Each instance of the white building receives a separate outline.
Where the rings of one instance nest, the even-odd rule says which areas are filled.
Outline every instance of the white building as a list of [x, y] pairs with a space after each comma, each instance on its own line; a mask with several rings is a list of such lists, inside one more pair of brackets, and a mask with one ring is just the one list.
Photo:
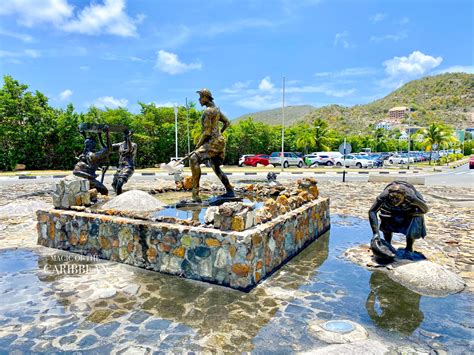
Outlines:
[[400, 141], [408, 141], [408, 136], [407, 132], [402, 132], [399, 138]]
[[377, 129], [391, 130], [392, 129], [392, 125], [391, 122], [385, 121], [380, 121], [382, 122], [377, 123], [375, 127]]

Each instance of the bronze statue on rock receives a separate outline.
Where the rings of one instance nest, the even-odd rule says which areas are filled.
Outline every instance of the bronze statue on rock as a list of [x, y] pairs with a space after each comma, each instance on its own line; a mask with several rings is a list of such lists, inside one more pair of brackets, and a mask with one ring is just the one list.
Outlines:
[[[376, 199], [369, 212], [369, 219], [373, 233], [373, 237], [371, 243], [371, 248], [374, 254], [380, 258], [391, 259], [398, 257], [411, 259], [416, 258], [413, 248], [414, 240], [426, 237], [426, 229], [423, 215], [427, 213], [429, 209], [420, 193], [416, 190], [414, 186], [404, 181], [394, 181], [385, 187], [383, 191]], [[406, 249], [398, 254], [391, 244], [393, 233], [400, 233], [406, 235]], [[383, 232], [384, 242], [380, 237], [379, 230]], [[379, 227], [377, 215], [379, 213], [381, 222]]]
[[[206, 161], [210, 161], [211, 167], [226, 189], [226, 193], [209, 200], [209, 204], [219, 204], [225, 202], [238, 200], [226, 174], [222, 171], [221, 166], [224, 162], [226, 141], [222, 133], [230, 126], [230, 121], [220, 110], [215, 104], [211, 92], [207, 89], [202, 89], [196, 92], [199, 94], [199, 103], [206, 107], [201, 118], [201, 122], [202, 132], [195, 149], [190, 155], [190, 165], [193, 179], [192, 200], [197, 203], [201, 202], [199, 190], [201, 175], [201, 169], [200, 164]], [[222, 122], [222, 128], [219, 126]]]

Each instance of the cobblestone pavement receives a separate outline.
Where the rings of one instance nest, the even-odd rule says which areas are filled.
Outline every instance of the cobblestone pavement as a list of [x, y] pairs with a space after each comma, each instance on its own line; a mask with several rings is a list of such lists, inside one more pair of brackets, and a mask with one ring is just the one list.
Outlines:
[[[364, 300], [356, 299], [337, 282], [325, 284], [322, 290], [315, 281], [302, 288], [319, 273], [318, 268], [328, 257], [328, 238], [321, 238], [298, 256], [298, 262], [290, 263], [250, 293], [242, 293], [105, 261], [83, 261], [82, 264], [96, 271], [81, 275], [59, 275], [49, 272], [61, 263], [61, 257], [71, 257], [68, 253], [36, 246], [36, 225], [34, 209], [51, 206], [51, 183], [0, 186], [0, 294], [3, 301], [0, 310], [0, 349], [44, 352], [84, 349], [96, 352], [130, 352], [147, 353], [153, 350], [164, 351], [213, 351], [217, 349], [230, 352], [253, 351], [255, 346], [268, 351], [305, 351], [326, 346], [308, 335], [307, 322], [312, 319], [331, 319], [334, 305], [338, 302], [348, 302], [347, 306], [339, 307], [340, 312], [346, 312], [351, 304], [364, 304]], [[415, 246], [429, 258], [460, 274], [472, 288], [473, 270], [474, 210], [468, 197], [474, 195], [473, 189], [464, 189], [437, 187], [417, 187], [426, 199], [431, 209], [426, 218], [428, 236], [424, 241], [417, 241]], [[321, 196], [331, 196], [331, 213], [367, 219], [368, 208], [386, 184], [348, 183], [325, 181], [319, 184]], [[382, 341], [397, 353], [410, 352], [426, 353], [446, 349], [438, 340], [439, 336], [422, 329], [410, 338], [393, 337], [389, 339], [372, 326], [369, 330], [371, 339]], [[164, 182], [133, 181], [125, 187], [147, 190], [155, 188]], [[344, 277], [356, 279], [363, 272], [351, 266]], [[458, 350], [465, 351], [467, 344], [461, 341]], [[474, 327], [472, 323], [461, 326], [468, 329]], [[338, 270], [329, 270], [327, 274], [332, 275]], [[338, 220], [336, 224], [343, 224], [345, 220]], [[345, 250], [338, 250], [341, 256]]]

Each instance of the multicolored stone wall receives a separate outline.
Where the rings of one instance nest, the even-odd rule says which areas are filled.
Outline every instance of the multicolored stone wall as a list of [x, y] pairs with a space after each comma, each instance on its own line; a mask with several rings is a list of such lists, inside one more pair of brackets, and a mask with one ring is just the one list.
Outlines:
[[241, 232], [217, 230], [213, 228], [189, 226], [68, 210], [38, 210], [37, 215], [38, 244], [44, 246], [97, 257], [157, 271], [231, 287], [239, 290], [248, 291], [304, 248], [307, 244], [325, 232], [330, 228], [329, 207], [329, 198], [320, 198], [267, 222]]

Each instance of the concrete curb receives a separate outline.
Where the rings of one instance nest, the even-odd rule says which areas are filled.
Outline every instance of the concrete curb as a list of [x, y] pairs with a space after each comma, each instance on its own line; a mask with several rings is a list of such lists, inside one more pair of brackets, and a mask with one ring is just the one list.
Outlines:
[[[412, 170], [414, 171], [345, 171], [346, 175], [366, 175], [370, 176], [377, 175], [395, 175], [404, 174], [411, 175], [420, 173], [420, 171]], [[13, 179], [23, 180], [40, 179], [59, 179], [64, 178], [68, 175], [59, 174], [55, 175], [26, 175], [4, 176], [5, 177], [0, 176], [0, 180]], [[341, 171], [303, 171], [301, 172], [273, 172], [277, 175], [316, 175], [338, 176], [344, 173]], [[268, 172], [228, 172], [227, 175], [263, 176], [267, 176]], [[134, 174], [137, 176], [168, 176], [169, 174], [164, 172], [160, 173], [152, 172], [142, 172]], [[209, 175], [211, 173], [201, 172], [203, 176]], [[105, 177], [110, 177], [115, 174], [106, 174]], [[443, 170], [436, 170], [436, 172], [443, 172]]]

